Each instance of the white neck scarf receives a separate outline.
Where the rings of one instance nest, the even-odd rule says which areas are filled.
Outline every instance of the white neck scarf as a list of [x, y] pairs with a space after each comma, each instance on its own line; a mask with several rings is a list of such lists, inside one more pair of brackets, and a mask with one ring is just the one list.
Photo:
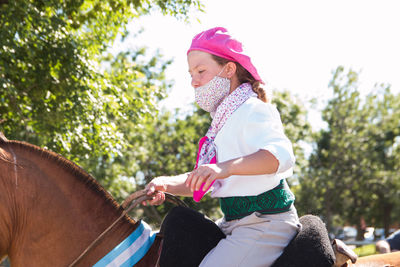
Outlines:
[[250, 82], [242, 84], [230, 94], [226, 97], [218, 107], [215, 114], [211, 114], [213, 118], [211, 125], [208, 130], [206, 136], [206, 140], [202, 143], [199, 151], [198, 160], [196, 167], [201, 165], [215, 162], [216, 150], [214, 140], [216, 136], [219, 131], [237, 108], [247, 100], [251, 97], [257, 97], [257, 95], [252, 89]]

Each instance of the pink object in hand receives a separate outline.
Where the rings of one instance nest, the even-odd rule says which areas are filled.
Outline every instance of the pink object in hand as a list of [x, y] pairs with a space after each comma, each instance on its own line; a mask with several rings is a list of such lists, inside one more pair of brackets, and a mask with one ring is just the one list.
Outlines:
[[213, 181], [209, 187], [208, 186], [207, 190], [203, 191], [203, 187], [205, 183], [202, 183], [201, 188], [199, 190], [195, 190], [193, 193], [193, 197], [194, 201], [199, 202], [208, 190], [214, 183], [216, 181]]
[[[199, 202], [205, 194], [214, 183], [216, 181], [213, 181], [209, 187], [205, 190], [202, 189], [204, 189], [203, 187], [205, 183], [202, 183], [201, 187], [199, 190], [195, 190], [193, 193], [193, 197], [194, 201]], [[199, 148], [196, 161], [196, 169], [198, 166], [198, 162], [201, 149], [204, 143], [207, 139], [207, 137], [205, 136], [201, 138], [199, 142]], [[210, 164], [215, 164], [216, 162], [216, 157], [213, 157], [210, 162]]]

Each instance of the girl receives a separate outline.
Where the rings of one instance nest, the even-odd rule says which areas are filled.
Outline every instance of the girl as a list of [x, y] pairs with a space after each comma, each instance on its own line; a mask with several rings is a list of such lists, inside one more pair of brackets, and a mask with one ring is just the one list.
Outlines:
[[196, 101], [201, 108], [209, 112], [213, 119], [206, 136], [201, 139], [196, 167], [192, 172], [172, 177], [165, 176], [154, 178], [146, 187], [148, 194], [154, 196], [149, 205], [160, 205], [165, 199], [164, 192], [185, 196], [193, 196], [197, 202], [212, 184], [211, 197], [219, 198], [224, 217], [216, 223], [226, 236], [208, 253], [201, 262], [200, 267], [217, 266], [270, 266], [281, 254], [283, 250], [300, 228], [297, 213], [293, 205], [294, 197], [287, 185], [285, 178], [290, 177], [295, 160], [291, 143], [285, 135], [278, 111], [267, 101], [265, 93], [259, 84], [263, 83], [249, 57], [243, 53], [241, 43], [231, 37], [223, 27], [217, 27], [205, 31], [195, 36], [187, 53], [189, 72], [192, 78]]

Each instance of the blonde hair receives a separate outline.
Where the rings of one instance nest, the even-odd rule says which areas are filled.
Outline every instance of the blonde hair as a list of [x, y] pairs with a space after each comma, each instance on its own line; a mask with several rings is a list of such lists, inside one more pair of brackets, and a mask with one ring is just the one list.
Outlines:
[[[236, 74], [240, 84], [245, 83], [250, 83], [254, 92], [257, 94], [258, 98], [264, 102], [269, 102], [269, 100], [263, 87], [261, 87], [261, 82], [257, 80], [242, 66], [238, 63], [233, 61], [231, 62], [234, 62], [236, 66]], [[225, 65], [225, 64], [232, 61], [229, 60], [212, 54], [213, 59], [219, 64], [221, 65]]]

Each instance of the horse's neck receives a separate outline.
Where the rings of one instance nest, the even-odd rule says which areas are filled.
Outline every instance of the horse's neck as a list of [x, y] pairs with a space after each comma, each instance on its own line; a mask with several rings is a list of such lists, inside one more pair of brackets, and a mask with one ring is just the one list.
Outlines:
[[[19, 183], [14, 187], [15, 193], [16, 226], [12, 226], [18, 230], [15, 234], [9, 254], [13, 266], [25, 266], [29, 261], [29, 266], [64, 266], [70, 263], [122, 213], [115, 204], [103, 194], [88, 186], [81, 180], [76, 178], [72, 173], [54, 162], [44, 160], [40, 155], [17, 153], [17, 158], [19, 167], [16, 174]], [[124, 218], [94, 249], [90, 251], [81, 264], [85, 266], [92, 265], [133, 231], [133, 223]]]

